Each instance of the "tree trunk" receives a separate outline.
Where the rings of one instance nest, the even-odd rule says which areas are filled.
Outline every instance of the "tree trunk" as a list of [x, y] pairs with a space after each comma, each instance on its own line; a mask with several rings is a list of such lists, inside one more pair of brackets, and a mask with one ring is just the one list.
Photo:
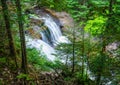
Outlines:
[[100, 85], [101, 77], [101, 73], [98, 73], [96, 83], [96, 85]]
[[109, 14], [111, 17], [112, 10], [112, 6], [113, 8], [112, 3], [113, 5], [113, 0], [110, 0], [109, 5]]
[[75, 63], [75, 29], [73, 29], [73, 54], [72, 67], [72, 73], [74, 73]]
[[84, 28], [82, 31], [82, 76], [83, 78], [84, 68]]
[[[5, 56], [4, 52], [5, 53], [4, 49], [5, 51], [4, 47], [5, 49], [5, 39], [6, 39], [5, 35], [5, 31], [6, 31], [4, 26], [3, 28], [3, 23], [4, 25], [3, 20], [3, 19], [0, 18], [0, 57], [1, 57]], [[0, 15], [1, 17], [1, 13]]]
[[19, 29], [20, 36], [21, 46], [22, 60], [22, 69], [24, 73], [27, 73], [27, 61], [26, 50], [25, 37], [23, 23], [23, 19], [22, 15], [23, 17], [21, 7], [20, 0], [16, 0], [16, 4], [18, 17]]
[[[84, 56], [85, 51], [84, 40], [84, 28], [82, 31], [82, 71], [81, 76], [82, 74], [82, 80], [84, 76], [84, 60], [85, 54]], [[84, 85], [84, 81], [82, 81], [82, 85]]]
[[4, 19], [7, 33], [9, 43], [10, 55], [10, 56], [14, 56], [14, 58], [16, 66], [17, 67], [16, 55], [15, 46], [14, 48], [14, 43], [11, 30], [10, 27], [10, 22], [8, 14], [8, 8], [6, 2], [6, 0], [1, 0], [1, 2], [3, 14]]

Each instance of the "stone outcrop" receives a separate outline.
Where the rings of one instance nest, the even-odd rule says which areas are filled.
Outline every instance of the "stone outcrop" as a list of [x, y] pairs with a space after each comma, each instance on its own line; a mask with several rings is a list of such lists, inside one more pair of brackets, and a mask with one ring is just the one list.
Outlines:
[[64, 12], [56, 12], [52, 10], [45, 8], [33, 7], [35, 8], [33, 8], [30, 10], [33, 15], [33, 16], [30, 17], [30, 25], [28, 29], [27, 28], [26, 33], [30, 35], [32, 38], [41, 39], [42, 39], [41, 34], [40, 36], [40, 31], [44, 31], [44, 30], [48, 29], [44, 24], [43, 20], [39, 18], [41, 18], [41, 17], [46, 15], [47, 14], [51, 15], [53, 19], [56, 23], [62, 30], [63, 31], [67, 31], [68, 28], [72, 28], [74, 25], [73, 19], [71, 17], [68, 13]]
[[56, 12], [56, 15], [60, 21], [62, 25], [66, 28], [70, 28], [74, 26], [74, 22], [70, 15], [68, 13], [64, 12]]
[[40, 28], [37, 26], [32, 27], [34, 28], [29, 28], [29, 29], [24, 32], [29, 35], [33, 38], [38, 39], [42, 39], [42, 38], [39, 31], [37, 30], [41, 30], [39, 29], [36, 30], [35, 28]]
[[53, 10], [47, 8], [43, 8], [35, 7], [31, 10], [33, 10], [35, 14], [43, 16], [45, 13], [49, 14], [53, 17], [57, 24], [58, 24], [62, 27], [64, 27], [64, 29], [63, 30], [68, 28], [72, 28], [74, 26], [74, 22], [72, 16], [71, 18], [70, 14], [67, 14], [69, 13], [62, 11], [64, 12], [57, 12]]
[[58, 21], [56, 20], [58, 24], [59, 22], [59, 24], [63, 29], [64, 30], [68, 29], [66, 28], [70, 28], [74, 27], [74, 22], [72, 17], [66, 12], [56, 12], [52, 10], [48, 9], [44, 9], [45, 12], [53, 16], [54, 18], [60, 20]]

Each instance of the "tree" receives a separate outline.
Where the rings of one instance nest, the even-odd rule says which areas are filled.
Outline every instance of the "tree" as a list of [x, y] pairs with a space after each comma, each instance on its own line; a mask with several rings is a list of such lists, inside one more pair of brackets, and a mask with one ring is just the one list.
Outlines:
[[10, 55], [12, 58], [12, 55], [15, 61], [16, 65], [17, 68], [16, 54], [15, 47], [14, 48], [14, 43], [11, 30], [10, 21], [9, 17], [8, 8], [6, 2], [6, 0], [1, 0], [2, 9], [5, 23], [7, 34], [8, 39], [9, 43]]
[[73, 43], [72, 41], [73, 47], [73, 54], [72, 52], [73, 56], [72, 59], [73, 57], [72, 62], [72, 72], [74, 75], [75, 65], [75, 28], [73, 28]]
[[20, 0], [16, 0], [17, 13], [18, 17], [19, 29], [20, 36], [21, 46], [22, 60], [22, 68], [24, 73], [27, 73], [27, 61], [26, 50], [25, 37], [24, 30], [23, 21], [23, 17], [22, 13]]

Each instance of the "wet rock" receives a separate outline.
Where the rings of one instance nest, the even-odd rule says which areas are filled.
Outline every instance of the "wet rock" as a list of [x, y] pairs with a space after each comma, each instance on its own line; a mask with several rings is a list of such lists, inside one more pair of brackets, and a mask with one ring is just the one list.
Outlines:
[[39, 19], [30, 18], [30, 23], [36, 25], [42, 25], [43, 23], [43, 21]]
[[61, 29], [62, 27], [63, 32], [65, 30], [67, 30], [67, 28], [71, 28], [74, 27], [74, 22], [71, 16], [66, 12], [56, 12], [53, 10], [45, 8], [43, 8], [41, 9], [36, 7], [33, 9], [35, 14], [42, 16], [45, 16], [43, 15], [48, 14], [52, 16], [54, 20], [57, 24], [58, 25], [59, 25]]
[[106, 46], [106, 50], [109, 51], [115, 50], [118, 49], [119, 45], [120, 47], [120, 42], [112, 42], [114, 43], [110, 43], [110, 44]]
[[37, 39], [42, 39], [41, 35], [40, 34], [40, 28], [37, 26], [32, 26], [34, 27], [27, 29], [29, 30], [27, 30], [24, 32], [32, 37], [32, 38]]
[[56, 12], [56, 15], [60, 21], [62, 25], [65, 29], [68, 28], [72, 28], [74, 26], [74, 22], [70, 15], [68, 13], [64, 12]]
[[46, 13], [50, 14], [50, 16], [51, 14], [53, 18], [54, 16], [54, 18], [60, 20], [58, 21], [56, 20], [58, 24], [59, 22], [60, 27], [64, 29], [62, 30], [67, 30], [65, 29], [74, 27], [74, 22], [72, 17], [66, 12], [56, 12], [52, 10], [48, 9], [44, 9]]

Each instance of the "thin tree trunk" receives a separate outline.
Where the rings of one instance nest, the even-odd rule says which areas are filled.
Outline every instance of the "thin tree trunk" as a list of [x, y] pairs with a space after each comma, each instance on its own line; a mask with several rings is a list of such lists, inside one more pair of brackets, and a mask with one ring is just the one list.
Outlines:
[[17, 67], [16, 55], [15, 46], [14, 48], [14, 43], [11, 30], [10, 27], [10, 20], [8, 14], [8, 8], [6, 2], [6, 0], [1, 0], [2, 9], [3, 13], [3, 15], [5, 22], [6, 29], [9, 43], [10, 52], [10, 56], [14, 56], [14, 58], [16, 66]]
[[5, 44], [5, 39], [4, 41], [5, 37], [5, 30], [3, 26], [4, 23], [1, 21], [3, 21], [0, 17], [0, 29], [1, 27], [0, 32], [0, 57], [4, 56], [4, 52]]
[[89, 39], [88, 44], [89, 42], [88, 47], [88, 51], [86, 61], [87, 65], [86, 72], [86, 80], [88, 83], [88, 85], [89, 85], [88, 75], [89, 65], [89, 61], [91, 50], [92, 49], [91, 46], [91, 29], [90, 27], [90, 32]]
[[111, 17], [112, 10], [112, 6], [113, 8], [112, 3], [113, 5], [113, 0], [110, 0], [109, 5], [109, 14]]
[[23, 17], [21, 7], [20, 0], [16, 0], [16, 4], [18, 17], [19, 29], [20, 36], [21, 46], [22, 60], [22, 68], [24, 73], [27, 73], [27, 60], [26, 49], [25, 39], [24, 28], [23, 23], [23, 19], [22, 15]]
[[84, 70], [84, 30], [83, 28], [82, 35], [82, 76], [83, 78]]
[[100, 72], [97, 76], [96, 85], [100, 85], [101, 75], [101, 74]]
[[65, 65], [67, 68], [68, 62], [68, 54], [66, 57], [66, 61]]
[[74, 73], [75, 65], [75, 29], [73, 29], [73, 54], [72, 67], [72, 73]]
[[[81, 72], [82, 76], [82, 80], [84, 76], [84, 60], [85, 54], [84, 56], [85, 51], [84, 40], [84, 28], [82, 31], [82, 74]], [[84, 81], [82, 81], [82, 85], [84, 85]]]

